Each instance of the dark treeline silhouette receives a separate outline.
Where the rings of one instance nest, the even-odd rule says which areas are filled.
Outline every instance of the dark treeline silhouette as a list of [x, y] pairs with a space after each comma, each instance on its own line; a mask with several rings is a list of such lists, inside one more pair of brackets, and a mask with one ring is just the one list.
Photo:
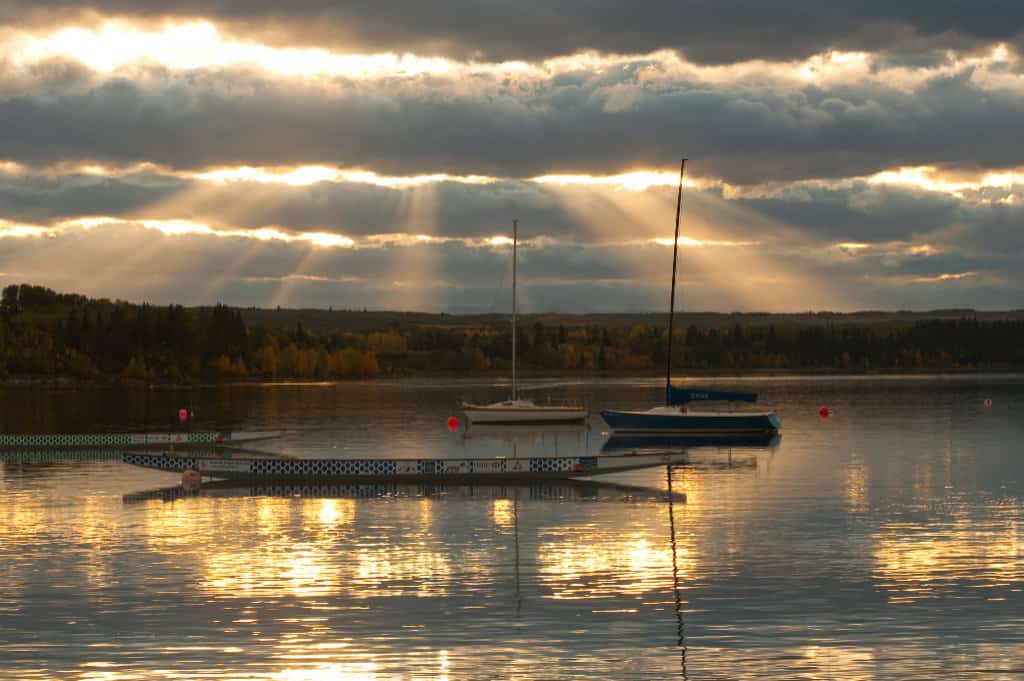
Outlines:
[[[312, 331], [302, 324], [302, 311], [279, 311], [288, 324], [276, 324], [274, 311], [217, 306], [196, 308], [127, 303], [60, 293], [38, 286], [22, 285], [5, 287], [0, 302], [0, 377], [66, 376], [87, 379], [112, 377], [160, 381], [263, 379], [337, 379], [439, 372], [509, 370], [512, 343], [508, 320], [500, 316], [466, 317], [420, 313], [374, 313], [309, 311], [317, 320]], [[677, 370], [716, 371], [763, 370], [805, 371], [828, 370], [852, 371], [975, 370], [1024, 369], [1024, 321], [1018, 314], [980, 320], [969, 311], [958, 311], [959, 318], [919, 318], [903, 322], [889, 314], [877, 320], [852, 314], [857, 323], [841, 323], [842, 315], [829, 314], [827, 323], [815, 322], [817, 315], [807, 315], [800, 324], [787, 315], [750, 315], [757, 323], [723, 323], [728, 314], [675, 330], [672, 361]], [[668, 347], [663, 317], [639, 315], [631, 324], [620, 316], [555, 317], [556, 323], [528, 315], [521, 319], [518, 340], [521, 365], [526, 371], [655, 373], [663, 369]], [[350, 320], [358, 321], [333, 327], [323, 319]]]

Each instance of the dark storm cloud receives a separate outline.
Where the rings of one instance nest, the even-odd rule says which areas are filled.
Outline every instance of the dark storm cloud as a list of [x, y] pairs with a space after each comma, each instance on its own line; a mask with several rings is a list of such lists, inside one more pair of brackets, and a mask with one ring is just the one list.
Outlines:
[[825, 184], [794, 184], [767, 198], [735, 199], [736, 203], [791, 226], [799, 228], [819, 238], [841, 241], [873, 242], [908, 239], [914, 235], [948, 227], [968, 218], [962, 201], [949, 194], [889, 185], [875, 185], [860, 181], [832, 186]]
[[575, 74], [557, 79], [506, 83], [486, 76], [470, 83], [434, 77], [371, 81], [324, 79], [292, 80], [238, 70], [215, 70], [180, 73], [156, 69], [135, 71], [132, 79], [116, 77], [76, 80], [74, 85], [29, 87], [0, 79], [0, 148], [6, 158], [34, 164], [86, 160], [120, 164], [150, 162], [184, 169], [215, 166], [324, 164], [366, 168], [390, 175], [437, 173], [526, 177], [549, 173], [611, 174], [641, 167], [672, 168], [680, 150], [694, 158], [693, 172], [739, 184], [816, 177], [850, 177], [900, 165], [957, 164], [994, 168], [1020, 165], [1016, 141], [1024, 135], [1024, 95], [1010, 90], [978, 88], [967, 70], [953, 77], [936, 78], [911, 93], [868, 83], [823, 89], [813, 86], [783, 91], [750, 84], [713, 85], [682, 80], [652, 83], [640, 81], [635, 66], [608, 74]]
[[700, 62], [722, 63], [755, 58], [790, 59], [833, 49], [911, 53], [944, 48], [964, 48], [1001, 41], [1020, 44], [1024, 24], [1024, 8], [1015, 0], [917, 0], [828, 3], [800, 0], [761, 2], [746, 0], [650, 0], [640, 3], [617, 0], [525, 0], [510, 2], [388, 0], [345, 2], [330, 0], [220, 2], [133, 0], [0, 0], [0, 23], [31, 25], [90, 23], [117, 17], [146, 21], [209, 19], [237, 38], [283, 45], [311, 45], [361, 52], [390, 51], [492, 60], [533, 60], [586, 50], [620, 53], [644, 53], [659, 49], [675, 49]]
[[191, 183], [175, 177], [140, 173], [119, 177], [109, 177], [76, 173], [61, 175], [40, 174], [8, 175], [0, 173], [0, 218], [34, 224], [45, 224], [82, 216], [121, 216], [134, 214], [137, 210], [183, 192]]

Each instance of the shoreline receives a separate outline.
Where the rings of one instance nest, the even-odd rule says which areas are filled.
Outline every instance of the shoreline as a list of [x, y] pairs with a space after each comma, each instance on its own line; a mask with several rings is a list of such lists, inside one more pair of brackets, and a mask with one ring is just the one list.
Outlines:
[[[269, 378], [259, 377], [223, 380], [200, 379], [184, 382], [127, 378], [118, 376], [83, 379], [70, 376], [10, 376], [0, 379], [0, 387], [17, 386], [53, 386], [66, 387], [123, 385], [155, 388], [230, 385], [288, 384], [303, 385], [415, 381], [431, 379], [510, 379], [506, 372], [493, 371], [463, 372], [440, 371], [436, 372], [389, 373], [367, 378], [339, 379], [316, 379], [281, 377]], [[963, 368], [878, 369], [856, 371], [845, 369], [752, 369], [748, 370], [682, 369], [674, 376], [675, 380], [684, 381], [695, 378], [748, 378], [908, 376], [1009, 375], [1024, 374], [1024, 367], [990, 367], [985, 369]], [[606, 371], [602, 372], [520, 372], [519, 380], [608, 379], [663, 379], [663, 372]]]

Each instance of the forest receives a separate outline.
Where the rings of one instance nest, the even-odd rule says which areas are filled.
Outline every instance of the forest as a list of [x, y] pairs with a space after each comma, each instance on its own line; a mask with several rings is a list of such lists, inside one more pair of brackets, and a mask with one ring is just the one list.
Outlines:
[[[24, 284], [5, 287], [0, 298], [0, 379], [61, 378], [87, 380], [134, 380], [160, 382], [365, 379], [376, 377], [509, 371], [513, 343], [508, 317], [353, 311], [268, 310], [251, 308], [162, 306], [96, 299]], [[977, 313], [965, 310], [952, 313], [757, 315], [679, 314], [672, 341], [672, 367], [680, 373], [1024, 370], [1024, 313]], [[611, 374], [658, 375], [664, 370], [669, 346], [665, 315], [521, 315], [517, 336], [520, 367], [524, 374]]]

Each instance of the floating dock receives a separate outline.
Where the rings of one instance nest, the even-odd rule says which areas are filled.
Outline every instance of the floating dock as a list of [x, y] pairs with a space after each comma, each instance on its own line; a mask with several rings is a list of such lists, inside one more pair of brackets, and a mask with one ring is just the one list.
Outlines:
[[172, 445], [193, 446], [208, 446], [231, 445], [278, 438], [284, 435], [283, 431], [215, 431], [198, 432], [124, 433], [35, 434], [0, 434], [0, 449], [45, 449], [49, 450], [62, 449], [83, 449], [102, 448], [135, 449], [162, 448]]
[[687, 453], [662, 453], [559, 457], [446, 459], [363, 459], [247, 458], [202, 457], [172, 454], [125, 453], [121, 459], [126, 463], [152, 469], [181, 473], [190, 470], [198, 471], [203, 477], [237, 480], [258, 480], [282, 482], [310, 481], [319, 482], [413, 482], [436, 481], [459, 482], [555, 480], [593, 476], [659, 466], [685, 464], [688, 460]]

